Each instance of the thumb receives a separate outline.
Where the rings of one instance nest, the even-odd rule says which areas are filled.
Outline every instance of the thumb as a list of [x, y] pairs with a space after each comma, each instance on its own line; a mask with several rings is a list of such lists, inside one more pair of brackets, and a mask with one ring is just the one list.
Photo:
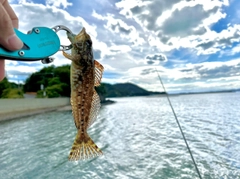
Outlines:
[[2, 81], [5, 76], [5, 64], [3, 59], [0, 59], [0, 81]]
[[22, 42], [16, 35], [13, 28], [12, 21], [8, 14], [5, 10], [1, 4], [0, 5], [0, 44], [4, 47], [9, 50], [17, 50], [22, 48], [23, 44]]

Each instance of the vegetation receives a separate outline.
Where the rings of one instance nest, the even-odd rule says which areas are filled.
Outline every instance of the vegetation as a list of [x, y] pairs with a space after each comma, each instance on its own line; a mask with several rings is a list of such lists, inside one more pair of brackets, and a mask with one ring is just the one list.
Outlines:
[[[46, 97], [48, 98], [63, 97], [70, 97], [70, 65], [66, 65], [58, 67], [52, 66], [44, 67], [39, 71], [32, 74], [27, 78], [25, 83], [23, 87], [23, 91], [18, 89], [18, 84], [8, 82], [7, 77], [0, 83], [0, 98], [23, 98], [23, 93], [30, 92], [36, 92], [38, 98], [42, 98]], [[112, 97], [135, 96], [142, 96], [154, 94], [161, 94], [156, 92], [150, 92], [135, 85], [130, 83], [117, 84], [113, 85], [105, 83], [103, 83], [98, 87], [96, 89], [102, 102], [108, 97]]]
[[[33, 73], [29, 78], [28, 77], [24, 86], [24, 92], [37, 92], [37, 97], [41, 98], [46, 97], [50, 98], [61, 97], [70, 97], [70, 65], [63, 65], [65, 66], [56, 67], [52, 66], [46, 67], [42, 69], [38, 72]], [[101, 84], [101, 86], [97, 88], [97, 90], [100, 95], [101, 100], [104, 101], [105, 99], [105, 93], [106, 93], [104, 88]], [[41, 85], [43, 85], [45, 89], [41, 89]], [[44, 96], [44, 92], [45, 94], [47, 96]]]
[[95, 88], [100, 97], [100, 99], [102, 102], [106, 100], [107, 92], [106, 93], [106, 88], [104, 83], [101, 83], [101, 85], [99, 87]]
[[[59, 97], [64, 96], [69, 97], [70, 95], [69, 86], [67, 84], [63, 83], [58, 83], [60, 84], [49, 85], [45, 90], [46, 96], [49, 98]], [[38, 91], [37, 92], [37, 96], [38, 98], [42, 98], [44, 97], [43, 93], [44, 95], [44, 90], [40, 90]]]
[[0, 83], [0, 98], [21, 98], [25, 97], [23, 95], [23, 91], [20, 89], [18, 89], [18, 85], [15, 83], [13, 83], [9, 82], [7, 78], [5, 77]]
[[162, 93], [158, 92], [154, 92], [148, 91], [142, 88], [138, 87], [138, 86], [131, 83], [124, 83], [111, 85], [111, 84], [104, 83], [103, 85], [105, 89], [105, 97], [116, 97], [133, 96], [144, 96], [156, 94], [164, 94], [164, 92]]
[[8, 78], [4, 78], [0, 83], [0, 98], [4, 90], [10, 88], [10, 84], [7, 79]]
[[[70, 95], [70, 66], [68, 65], [63, 65], [65, 66], [56, 67], [52, 66], [46, 67], [42, 69], [39, 72], [33, 73], [29, 78], [28, 77], [24, 86], [24, 92], [37, 92], [37, 97], [44, 97], [44, 90], [46, 94], [46, 97], [50, 98], [59, 97], [69, 97]], [[45, 87], [43, 88], [45, 89], [41, 89], [41, 86]]]
[[17, 88], [13, 89], [10, 88], [6, 89], [5, 89], [2, 94], [1, 97], [2, 98], [24, 98], [23, 93], [24, 92], [20, 89], [15, 89]]

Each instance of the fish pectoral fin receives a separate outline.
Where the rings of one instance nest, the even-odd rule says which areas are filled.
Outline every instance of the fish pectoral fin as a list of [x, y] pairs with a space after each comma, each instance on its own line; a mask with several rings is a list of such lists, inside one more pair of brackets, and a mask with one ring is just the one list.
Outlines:
[[81, 131], [78, 131], [78, 133], [74, 142], [71, 150], [69, 156], [69, 160], [73, 161], [80, 160], [78, 159], [83, 160], [90, 159], [94, 157], [99, 156], [103, 154], [102, 152], [93, 141], [87, 134], [85, 134], [85, 138], [81, 141], [79, 137], [80, 136], [79, 133]]
[[67, 53], [63, 51], [62, 52], [63, 56], [67, 58], [68, 59], [72, 60], [73, 59], [72, 55]]
[[104, 68], [98, 61], [94, 60], [95, 72], [95, 84], [93, 85], [98, 86], [99, 86], [101, 82], [102, 77], [104, 69]]
[[67, 53], [63, 51], [62, 54], [63, 52], [63, 56], [70, 60], [75, 61], [79, 61], [77, 60], [81, 57], [80, 56], [79, 54], [73, 55]]

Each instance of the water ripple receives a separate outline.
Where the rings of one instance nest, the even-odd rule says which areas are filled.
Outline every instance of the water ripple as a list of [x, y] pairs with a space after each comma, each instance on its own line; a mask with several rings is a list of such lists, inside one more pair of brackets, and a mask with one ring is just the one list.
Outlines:
[[[77, 131], [75, 128], [71, 112], [53, 112], [0, 123], [0, 178], [38, 178], [79, 178], [86, 179], [90, 178], [99, 179], [112, 179], [145, 178], [158, 179], [197, 178], [197, 174], [194, 167], [171, 110], [165, 97], [158, 97], [151, 97], [116, 98], [117, 103], [102, 107], [98, 118], [88, 132], [91, 137], [95, 142], [104, 152], [103, 156], [87, 161], [69, 162], [67, 158]], [[215, 179], [224, 178], [235, 179], [240, 178], [240, 114], [238, 111], [240, 107], [240, 102], [237, 100], [240, 94], [236, 93], [224, 93], [220, 94], [210, 94], [194, 95], [172, 96], [171, 99], [173, 105], [203, 178]]]

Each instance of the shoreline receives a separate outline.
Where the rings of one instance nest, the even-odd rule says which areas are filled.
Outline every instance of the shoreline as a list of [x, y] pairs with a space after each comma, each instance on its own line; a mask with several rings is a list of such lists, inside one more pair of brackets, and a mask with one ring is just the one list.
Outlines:
[[[26, 117], [38, 114], [50, 112], [55, 111], [71, 111], [72, 109], [70, 103], [70, 99], [68, 98], [34, 98], [30, 99], [24, 98], [22, 99], [0, 99], [0, 122], [9, 120], [13, 120], [19, 118]], [[112, 104], [116, 102], [111, 100], [106, 100], [102, 103], [101, 104], [102, 106]]]
[[46, 113], [56, 111], [71, 111], [72, 109], [70, 105], [66, 105], [68, 106], [63, 106], [48, 108], [47, 109], [45, 108], [38, 109], [30, 111], [26, 110], [20, 111], [18, 111], [14, 113], [8, 113], [0, 114], [0, 122], [5, 121], [12, 120], [24, 117], [27, 117], [43, 113]]
[[42, 113], [54, 111], [69, 110], [71, 110], [70, 102], [69, 98], [47, 98], [43, 99], [39, 98], [27, 99], [22, 98], [24, 99], [0, 99], [0, 122], [2, 121], [11, 120], [23, 117], [25, 117]]

